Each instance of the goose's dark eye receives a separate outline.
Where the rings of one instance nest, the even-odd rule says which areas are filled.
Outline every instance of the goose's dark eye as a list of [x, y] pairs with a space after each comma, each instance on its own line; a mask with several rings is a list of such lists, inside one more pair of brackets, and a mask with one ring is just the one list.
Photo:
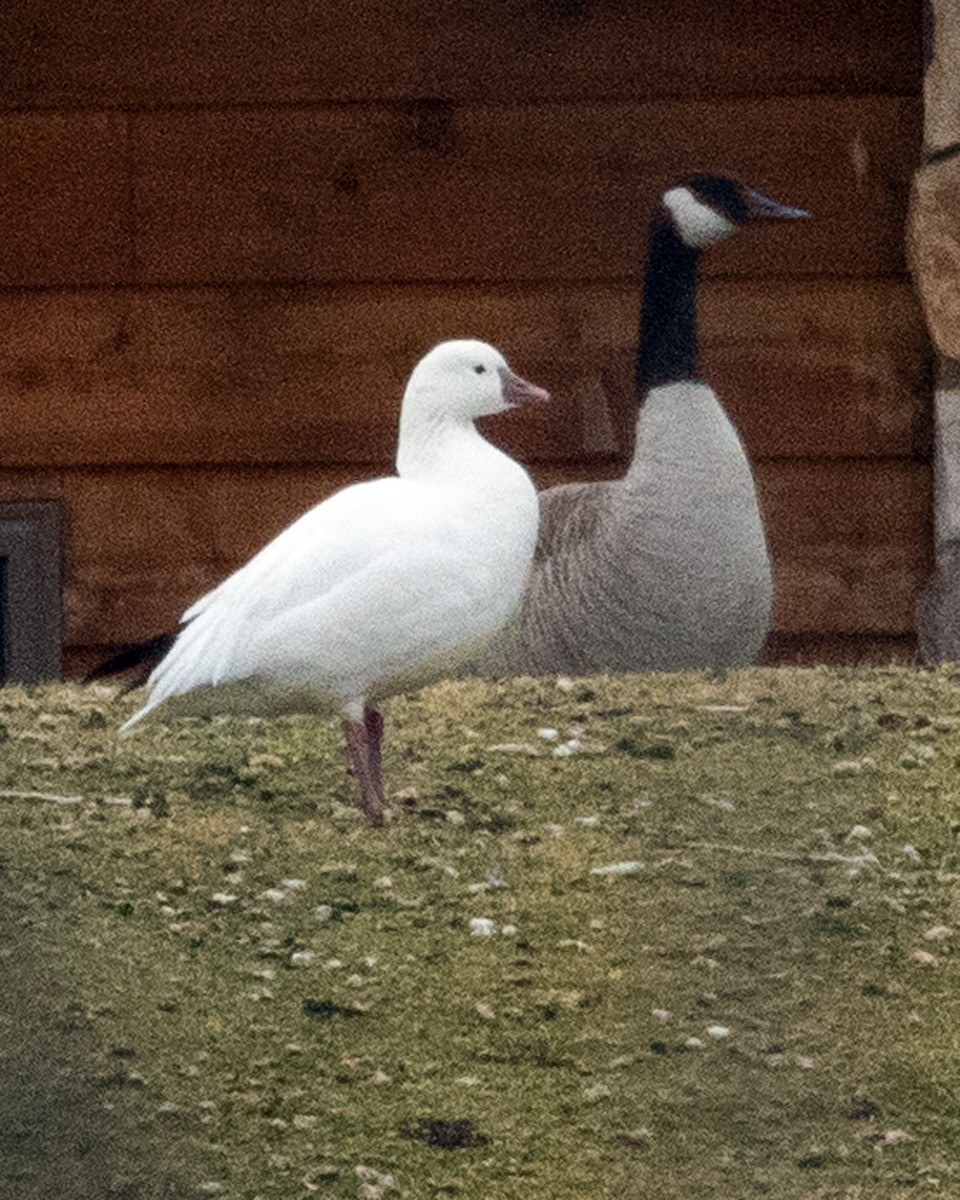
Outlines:
[[474, 366], [475, 373], [480, 374], [485, 373], [486, 368], [483, 364], [479, 364]]

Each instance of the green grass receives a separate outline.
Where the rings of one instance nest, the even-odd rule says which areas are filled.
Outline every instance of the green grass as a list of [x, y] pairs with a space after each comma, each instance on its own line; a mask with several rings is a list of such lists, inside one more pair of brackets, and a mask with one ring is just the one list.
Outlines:
[[[960, 1028], [955, 945], [960, 913], [960, 692], [951, 673], [889, 670], [749, 670], [718, 679], [697, 675], [580, 679], [565, 691], [554, 680], [447, 684], [393, 702], [387, 714], [388, 826], [371, 830], [350, 806], [339, 723], [303, 718], [154, 721], [122, 741], [115, 728], [134, 705], [105, 689], [65, 686], [0, 690], [0, 962], [8, 979], [0, 1006], [0, 1069], [11, 1082], [0, 1099], [0, 1196], [277, 1198], [373, 1196], [478, 1200], [644, 1196], [644, 1200], [860, 1197], [871, 1200], [960, 1193]], [[472, 918], [496, 922], [494, 936], [472, 935]], [[593, 873], [613, 863], [640, 864], [623, 873]], [[581, 745], [558, 757], [575, 730]], [[491, 747], [527, 743], [536, 753]]]

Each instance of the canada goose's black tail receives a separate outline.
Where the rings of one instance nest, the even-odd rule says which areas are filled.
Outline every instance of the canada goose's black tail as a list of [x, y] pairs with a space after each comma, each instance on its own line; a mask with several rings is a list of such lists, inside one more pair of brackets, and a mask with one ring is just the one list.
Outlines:
[[152, 670], [164, 657], [176, 638], [176, 632], [166, 631], [142, 642], [131, 644], [99, 664], [87, 673], [83, 681], [89, 683], [98, 679], [115, 676], [127, 675], [123, 687], [123, 694], [145, 683]]

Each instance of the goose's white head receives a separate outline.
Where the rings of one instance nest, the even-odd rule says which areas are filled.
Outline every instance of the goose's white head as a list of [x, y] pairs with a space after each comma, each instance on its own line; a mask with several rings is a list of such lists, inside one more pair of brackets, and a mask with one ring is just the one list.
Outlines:
[[779, 203], [727, 176], [714, 174], [695, 174], [682, 183], [666, 190], [661, 200], [680, 239], [691, 248], [701, 249], [711, 245], [734, 232], [741, 225], [755, 220], [804, 218], [810, 215], [807, 211]]
[[479, 340], [463, 339], [441, 343], [421, 359], [411, 374], [404, 397], [404, 405], [437, 415], [445, 415], [469, 420], [510, 410], [528, 403], [540, 403], [549, 400], [549, 394], [512, 372], [505, 358], [496, 348]]

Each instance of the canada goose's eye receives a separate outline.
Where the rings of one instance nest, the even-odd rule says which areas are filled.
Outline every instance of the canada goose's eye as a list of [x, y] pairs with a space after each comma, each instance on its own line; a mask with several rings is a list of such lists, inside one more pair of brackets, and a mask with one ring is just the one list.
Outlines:
[[486, 369], [485, 365], [481, 364], [478, 364], [473, 367], [475, 373], [480, 374], [485, 373]]

